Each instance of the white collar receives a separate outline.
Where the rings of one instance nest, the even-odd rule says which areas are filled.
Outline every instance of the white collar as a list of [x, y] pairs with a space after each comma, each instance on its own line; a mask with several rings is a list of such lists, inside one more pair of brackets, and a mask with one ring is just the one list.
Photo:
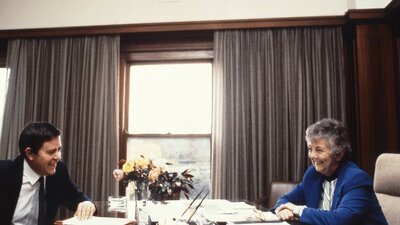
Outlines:
[[30, 182], [31, 185], [33, 185], [38, 181], [41, 176], [34, 171], [27, 162], [25, 158], [24, 160], [23, 167], [23, 174], [25, 179], [26, 177], [26, 181]]

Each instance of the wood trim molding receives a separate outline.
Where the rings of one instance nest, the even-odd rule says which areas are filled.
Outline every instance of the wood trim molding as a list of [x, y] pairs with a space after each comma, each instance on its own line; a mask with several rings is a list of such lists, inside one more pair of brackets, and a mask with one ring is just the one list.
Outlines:
[[345, 16], [347, 20], [373, 20], [386, 19], [386, 14], [385, 9], [351, 9], [350, 11], [349, 9]]
[[211, 134], [127, 134], [128, 137], [133, 138], [211, 138]]
[[284, 18], [262, 19], [230, 20], [204, 21], [190, 22], [178, 22], [156, 23], [133, 24], [119, 25], [90, 26], [84, 27], [45, 28], [37, 29], [0, 30], [0, 38], [40, 37], [57, 36], [91, 35], [98, 34], [117, 34], [132, 33], [155, 32], [178, 31], [212, 30], [225, 29], [267, 28], [288, 27], [315, 26], [324, 26], [343, 25], [346, 19], [342, 16], [321, 16], [319, 17], [300, 17]]
[[[139, 34], [133, 35], [137, 37], [121, 36], [121, 51], [130, 53], [135, 52], [142, 52], [165, 51], [189, 51], [197, 50], [195, 51], [206, 50], [213, 50], [213, 33], [208, 31], [203, 31], [199, 32], [195, 31], [191, 31], [187, 32], [176, 32], [172, 34], [168, 32], [160, 33], [156, 35], [153, 33]], [[158, 39], [154, 39], [155, 36]]]
[[207, 51], [179, 51], [157, 52], [146, 52], [128, 53], [124, 54], [124, 57], [126, 61], [136, 62], [143, 61], [141, 62], [152, 61], [150, 62], [159, 61], [176, 61], [183, 60], [187, 61], [188, 59], [192, 60], [213, 59], [214, 55], [214, 53], [211, 49]]

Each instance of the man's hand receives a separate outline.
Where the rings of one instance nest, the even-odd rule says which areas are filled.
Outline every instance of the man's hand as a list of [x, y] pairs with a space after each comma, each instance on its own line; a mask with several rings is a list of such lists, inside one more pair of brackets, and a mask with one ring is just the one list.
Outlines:
[[114, 178], [118, 181], [121, 181], [122, 180], [124, 176], [124, 172], [120, 169], [115, 169], [113, 172], [113, 174]]
[[93, 215], [96, 209], [93, 203], [89, 201], [85, 201], [78, 204], [77, 210], [75, 214], [75, 215], [78, 219], [79, 220], [85, 220], [90, 219]]
[[281, 205], [277, 208], [276, 208], [275, 212], [278, 217], [282, 220], [298, 221], [299, 219], [293, 212], [293, 211], [295, 208], [297, 206], [289, 202]]

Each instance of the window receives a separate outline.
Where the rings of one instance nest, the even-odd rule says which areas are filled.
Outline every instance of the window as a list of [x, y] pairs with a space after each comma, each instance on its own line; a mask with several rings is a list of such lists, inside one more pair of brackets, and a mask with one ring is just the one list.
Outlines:
[[6, 96], [8, 84], [8, 80], [7, 69], [5, 68], [0, 68], [0, 136], [1, 134], [3, 119], [3, 117], [5, 105]]
[[211, 63], [183, 63], [179, 64], [171, 64], [137, 65], [131, 66], [130, 79], [130, 101], [129, 116], [130, 120], [129, 127], [129, 133], [137, 134], [146, 133], [169, 134], [210, 134], [211, 128]]
[[194, 185], [198, 191], [191, 191], [192, 198], [204, 186], [209, 187], [210, 183], [211, 112], [212, 100], [212, 62], [200, 63], [173, 63], [139, 64], [130, 65], [129, 78], [129, 98], [127, 148], [127, 158], [131, 159], [143, 155], [156, 159], [164, 160], [173, 164], [167, 170], [181, 172], [189, 168], [194, 176]]

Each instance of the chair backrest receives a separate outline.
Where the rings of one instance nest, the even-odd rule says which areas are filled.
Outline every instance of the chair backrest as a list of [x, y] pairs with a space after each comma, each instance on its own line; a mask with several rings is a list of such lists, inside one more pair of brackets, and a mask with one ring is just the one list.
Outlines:
[[266, 205], [268, 208], [272, 208], [275, 204], [277, 202], [278, 198], [292, 190], [298, 183], [299, 182], [283, 181], [272, 181], [269, 186], [268, 195], [267, 194], [268, 197]]
[[376, 163], [374, 179], [374, 190], [376, 194], [385, 216], [389, 224], [400, 224], [400, 154], [395, 154], [385, 153], [380, 155], [377, 159]]

